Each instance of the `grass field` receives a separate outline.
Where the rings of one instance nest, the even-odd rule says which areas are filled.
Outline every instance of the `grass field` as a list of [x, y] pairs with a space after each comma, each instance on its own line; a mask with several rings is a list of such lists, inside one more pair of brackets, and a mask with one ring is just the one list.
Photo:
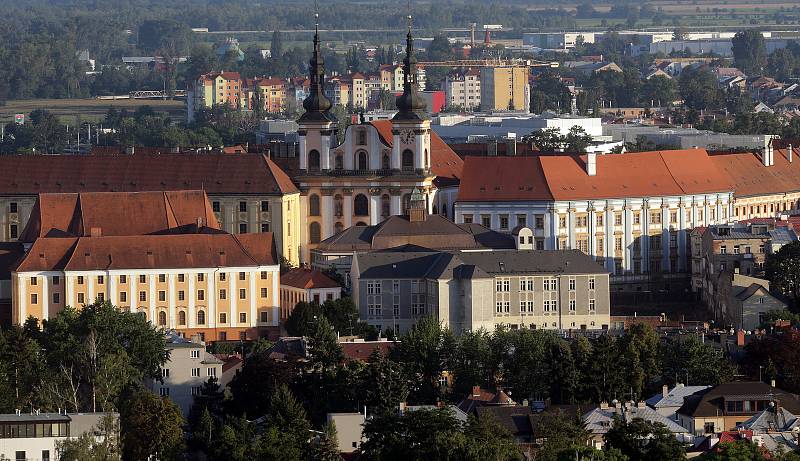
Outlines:
[[28, 115], [32, 111], [36, 109], [46, 109], [58, 116], [65, 123], [74, 123], [75, 117], [79, 115], [82, 121], [97, 121], [102, 119], [109, 108], [113, 107], [119, 110], [126, 109], [134, 112], [138, 107], [148, 105], [158, 112], [165, 112], [174, 118], [180, 120], [185, 120], [186, 115], [185, 102], [181, 100], [132, 100], [128, 99], [116, 100], [82, 99], [36, 99], [34, 100], [17, 100], [7, 101], [5, 105], [0, 106], [0, 123], [13, 122], [14, 114], [21, 113]]

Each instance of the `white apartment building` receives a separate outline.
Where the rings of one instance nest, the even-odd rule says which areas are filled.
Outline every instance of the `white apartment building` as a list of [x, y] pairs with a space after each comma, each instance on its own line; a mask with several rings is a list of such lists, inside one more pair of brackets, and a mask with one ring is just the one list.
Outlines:
[[203, 342], [194, 340], [190, 341], [175, 333], [168, 333], [166, 348], [169, 352], [169, 358], [161, 370], [161, 381], [155, 380], [151, 383], [150, 390], [164, 397], [169, 397], [181, 410], [185, 418], [188, 414], [194, 402], [194, 396], [200, 395], [204, 384], [211, 378], [221, 379], [223, 362], [207, 351]]
[[690, 271], [689, 232], [695, 227], [728, 222], [733, 219], [733, 188], [728, 177], [713, 164], [703, 149], [680, 150], [616, 155], [570, 155], [527, 157], [467, 157], [455, 212], [456, 223], [475, 222], [502, 232], [511, 232], [517, 225], [533, 228], [535, 249], [577, 249], [592, 256], [612, 274], [611, 281], [615, 288], [646, 289], [657, 280], [657, 285], [667, 289], [671, 283], [689, 283], [685, 273]]
[[444, 88], [446, 99], [447, 106], [461, 107], [465, 110], [479, 110], [481, 99], [481, 88], [480, 71], [476, 69], [470, 69], [462, 73], [451, 74], [446, 77]]

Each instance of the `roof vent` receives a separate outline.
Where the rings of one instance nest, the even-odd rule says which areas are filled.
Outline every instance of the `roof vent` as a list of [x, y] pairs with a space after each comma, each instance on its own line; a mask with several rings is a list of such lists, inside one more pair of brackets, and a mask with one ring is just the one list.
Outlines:
[[499, 267], [501, 272], [505, 272], [504, 262], [500, 261], [502, 262], [499, 262]]

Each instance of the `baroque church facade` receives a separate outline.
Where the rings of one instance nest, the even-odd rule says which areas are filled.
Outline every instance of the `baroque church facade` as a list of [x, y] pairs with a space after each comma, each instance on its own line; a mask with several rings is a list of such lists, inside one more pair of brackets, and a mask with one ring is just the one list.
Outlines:
[[412, 36], [409, 28], [404, 63], [404, 92], [397, 97], [397, 114], [390, 120], [357, 123], [348, 127], [342, 143], [337, 143], [338, 121], [330, 111], [332, 103], [324, 94], [325, 76], [318, 31], [314, 38], [314, 48], [310, 66], [310, 91], [303, 103], [305, 112], [299, 119], [299, 170], [293, 179], [301, 191], [301, 212], [305, 221], [302, 231], [300, 254], [304, 262], [309, 262], [309, 252], [322, 241], [350, 227], [375, 225], [391, 215], [407, 215], [412, 192], [417, 189], [423, 194], [428, 213], [441, 214], [451, 218], [463, 161], [434, 134], [433, 141], [425, 102], [417, 90], [416, 69]]

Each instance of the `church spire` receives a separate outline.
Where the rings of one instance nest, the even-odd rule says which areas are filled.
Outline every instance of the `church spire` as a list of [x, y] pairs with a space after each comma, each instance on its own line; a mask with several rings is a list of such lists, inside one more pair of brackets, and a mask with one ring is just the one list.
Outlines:
[[336, 118], [328, 111], [332, 106], [331, 101], [324, 95], [325, 79], [324, 61], [321, 52], [319, 33], [319, 13], [315, 12], [315, 33], [313, 41], [313, 51], [309, 69], [310, 78], [309, 93], [303, 102], [305, 112], [299, 119], [300, 122], [313, 121], [336, 121]]
[[412, 17], [409, 11], [408, 20], [408, 30], [406, 38], [406, 55], [404, 59], [404, 77], [403, 94], [397, 97], [396, 104], [399, 111], [392, 120], [427, 120], [426, 103], [417, 90], [417, 76], [416, 59], [414, 55], [412, 29]]

